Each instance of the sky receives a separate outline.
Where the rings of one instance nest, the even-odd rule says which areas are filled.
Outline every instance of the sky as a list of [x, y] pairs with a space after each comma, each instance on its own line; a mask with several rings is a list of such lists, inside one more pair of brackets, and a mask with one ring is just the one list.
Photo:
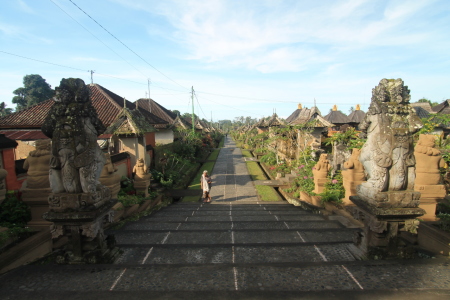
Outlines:
[[77, 77], [90, 84], [92, 69], [94, 82], [131, 101], [147, 97], [150, 90], [150, 97], [168, 109], [191, 113], [192, 101], [191, 87], [195, 90], [194, 112], [202, 118], [215, 121], [243, 116], [259, 119], [276, 113], [286, 119], [301, 104], [305, 107], [317, 105], [323, 116], [327, 114], [335, 103], [346, 115], [358, 103], [364, 111], [369, 107], [372, 90], [382, 78], [402, 78], [411, 91], [411, 103], [424, 97], [439, 103], [450, 97], [450, 0], [425, 0], [325, 0], [317, 1], [289, 0], [131, 0], [2, 0], [0, 13], [0, 102], [6, 102], [7, 107], [15, 108], [11, 101], [15, 89], [23, 86], [23, 76], [30, 74], [40, 74], [54, 89], [62, 78]]

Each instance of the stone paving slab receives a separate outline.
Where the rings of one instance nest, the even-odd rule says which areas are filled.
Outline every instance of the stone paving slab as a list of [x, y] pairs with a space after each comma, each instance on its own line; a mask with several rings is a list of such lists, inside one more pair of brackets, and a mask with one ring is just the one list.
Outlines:
[[146, 264], [201, 264], [232, 263], [232, 248], [228, 246], [226, 247], [213, 247], [209, 248], [201, 247], [180, 247], [176, 248], [159, 248], [155, 247], [147, 259]]
[[229, 267], [219, 267], [211, 266], [193, 267], [183, 266], [185, 267], [163, 268], [156, 268], [148, 267], [128, 269], [126, 271], [114, 290], [116, 291], [127, 290], [137, 291], [141, 290], [154, 291], [198, 291], [235, 290], [235, 285], [233, 275], [233, 269]]
[[123, 232], [115, 232], [115, 236], [117, 244], [159, 244], [163, 242], [167, 235], [167, 232], [129, 232], [125, 231]]
[[346, 290], [359, 290], [358, 286], [350, 277], [342, 267], [338, 266], [317, 266], [319, 267], [301, 268], [260, 267], [237, 267], [237, 277], [239, 290], [261, 290], [282, 291], [295, 290], [308, 291], [333, 289]]
[[353, 240], [354, 235], [356, 231], [351, 230], [331, 231], [322, 231], [318, 232], [310, 231], [303, 231], [299, 230], [299, 232], [302, 236], [306, 242], [332, 242], [347, 241], [352, 242]]

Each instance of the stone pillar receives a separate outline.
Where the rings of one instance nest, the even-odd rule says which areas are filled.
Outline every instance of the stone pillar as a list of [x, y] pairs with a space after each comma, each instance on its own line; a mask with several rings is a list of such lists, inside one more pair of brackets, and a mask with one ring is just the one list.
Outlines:
[[413, 190], [415, 176], [412, 134], [418, 131], [423, 126], [414, 110], [409, 104], [410, 92], [401, 79], [384, 79], [373, 89], [371, 105], [364, 119], [358, 127], [368, 139], [361, 150], [359, 158], [367, 174], [367, 180], [356, 188], [357, 196], [350, 196], [350, 200], [357, 205], [353, 210], [354, 217], [364, 222], [365, 226], [363, 233], [358, 233], [355, 237], [355, 243], [364, 256], [393, 257], [401, 255], [406, 252], [399, 249], [399, 231], [408, 231], [412, 233], [417, 233], [418, 217], [424, 214], [424, 210], [419, 207], [420, 193]]
[[121, 176], [116, 173], [115, 173], [118, 169], [112, 164], [110, 154], [106, 152], [105, 156], [106, 162], [102, 170], [99, 180], [101, 184], [109, 188], [111, 192], [111, 195], [112, 199], [117, 199], [118, 193], [120, 190], [120, 184]]
[[352, 150], [352, 154], [349, 160], [343, 164], [344, 168], [341, 173], [343, 177], [343, 185], [345, 189], [345, 198], [343, 199], [344, 205], [353, 205], [353, 202], [350, 201], [350, 196], [354, 196], [357, 195], [356, 188], [359, 185], [365, 180], [364, 167], [359, 161], [359, 157], [361, 150], [354, 148]]
[[30, 152], [24, 163], [23, 167], [27, 170], [27, 174], [26, 187], [22, 189], [22, 200], [30, 207], [31, 217], [32, 219], [27, 223], [28, 227], [38, 230], [48, 229], [52, 223], [44, 219], [43, 218], [43, 214], [49, 210], [48, 203], [48, 198], [51, 193], [49, 178], [49, 168], [51, 156], [51, 140], [36, 140], [36, 150]]
[[151, 178], [151, 174], [148, 174], [148, 169], [144, 162], [143, 158], [139, 158], [135, 165], [133, 169], [133, 173], [135, 173], [134, 180], [134, 189], [135, 187], [137, 193], [143, 194], [146, 198], [149, 194], [148, 193], [148, 189], [150, 185]]
[[329, 162], [327, 158], [327, 154], [321, 154], [318, 162], [313, 169], [313, 173], [315, 186], [314, 193], [319, 194], [323, 192], [325, 184], [327, 180], [328, 172], [329, 171], [331, 167]]
[[50, 227], [54, 239], [64, 236], [68, 238], [68, 242], [64, 249], [63, 254], [56, 259], [58, 263], [78, 264], [91, 263], [107, 263], [115, 260], [119, 252], [115, 245], [114, 236], [104, 236], [103, 223], [112, 221], [114, 213], [111, 209], [118, 200], [111, 198], [111, 191], [99, 182], [100, 175], [105, 163], [105, 158], [97, 143], [97, 136], [104, 132], [105, 128], [98, 118], [97, 113], [90, 100], [88, 88], [81, 79], [70, 78], [61, 80], [60, 86], [56, 88], [55, 102], [49, 112], [42, 127], [43, 133], [52, 139], [52, 146], [50, 162], [50, 185], [52, 192], [48, 198], [49, 211], [43, 215], [46, 220], [55, 223]]
[[446, 192], [445, 186], [440, 182], [442, 182], [439, 168], [445, 167], [445, 162], [442, 158], [439, 150], [435, 148], [435, 142], [437, 137], [434, 135], [427, 135], [421, 134], [414, 150], [414, 154], [416, 162], [416, 176], [414, 190], [420, 192], [421, 194], [419, 207], [423, 208], [426, 212], [426, 214], [420, 218], [426, 221], [435, 221], [435, 216], [437, 203], [444, 199]]

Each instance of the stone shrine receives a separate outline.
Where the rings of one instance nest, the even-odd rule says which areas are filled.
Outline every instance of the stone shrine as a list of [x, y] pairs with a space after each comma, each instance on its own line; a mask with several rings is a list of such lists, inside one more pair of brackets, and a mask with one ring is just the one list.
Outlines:
[[401, 79], [382, 79], [379, 84], [373, 89], [370, 107], [364, 119], [359, 126], [363, 136], [367, 136], [367, 140], [361, 151], [359, 159], [363, 166], [366, 173], [367, 180], [356, 188], [357, 196], [350, 196], [350, 200], [356, 204], [354, 211], [354, 217], [364, 222], [365, 226], [363, 234], [359, 233], [355, 237], [355, 243], [364, 255], [369, 255], [396, 256], [399, 252], [398, 235], [400, 231], [416, 232], [418, 222], [415, 218], [424, 214], [423, 209], [419, 208], [420, 192], [414, 191], [415, 167], [412, 134], [416, 132], [422, 127], [422, 123], [409, 103], [410, 97], [410, 92]]
[[359, 156], [361, 151], [360, 149], [354, 148], [351, 155], [350, 159], [343, 164], [344, 169], [341, 173], [343, 178], [343, 185], [345, 189], [345, 197], [343, 201], [345, 205], [351, 205], [354, 203], [350, 201], [350, 196], [357, 195], [356, 188], [359, 185], [365, 180], [364, 168], [359, 160]]
[[64, 254], [58, 257], [58, 263], [101, 263], [113, 261], [118, 253], [113, 236], [105, 237], [103, 230], [103, 223], [112, 221], [111, 207], [116, 203], [117, 199], [112, 199], [110, 190], [98, 181], [105, 162], [105, 158], [97, 143], [97, 136], [104, 132], [105, 128], [99, 119], [97, 113], [90, 100], [89, 89], [81, 79], [70, 78], [61, 80], [60, 86], [56, 88], [55, 102], [48, 114], [42, 127], [43, 133], [52, 139], [49, 179], [52, 192], [48, 198], [49, 210], [43, 217], [47, 220], [55, 223], [51, 229], [53, 239], [63, 236], [68, 238], [70, 242], [66, 246]]
[[106, 162], [102, 170], [102, 172], [99, 179], [100, 183], [109, 188], [111, 192], [111, 195], [112, 199], [117, 199], [118, 193], [120, 190], [120, 184], [121, 176], [116, 173], [118, 169], [115, 167], [111, 160], [111, 157], [109, 153], [106, 153], [105, 156]]
[[30, 208], [32, 219], [26, 224], [33, 229], [48, 229], [52, 223], [42, 218], [43, 214], [49, 210], [48, 203], [48, 198], [51, 193], [49, 178], [49, 167], [51, 156], [51, 140], [37, 140], [35, 146], [36, 146], [36, 150], [30, 152], [23, 165], [23, 167], [27, 172], [26, 187], [22, 189], [22, 199]]
[[331, 168], [330, 162], [327, 158], [327, 154], [321, 154], [319, 160], [312, 170], [314, 178], [315, 188], [313, 191], [314, 193], [318, 194], [322, 193], [327, 180], [328, 172]]
[[416, 176], [414, 190], [420, 192], [421, 194], [419, 207], [423, 208], [426, 212], [426, 214], [420, 218], [426, 221], [435, 221], [435, 216], [437, 203], [444, 199], [446, 195], [446, 190], [444, 184], [442, 184], [440, 169], [445, 167], [445, 162], [443, 159], [439, 150], [435, 148], [435, 142], [437, 138], [435, 135], [430, 135], [420, 134], [419, 139], [414, 150], [414, 154], [416, 162]]
[[148, 169], [144, 162], [143, 158], [139, 158], [136, 162], [136, 164], [133, 168], [133, 173], [135, 174], [134, 179], [134, 187], [138, 193], [143, 194], [146, 198], [149, 194], [148, 189], [150, 185], [151, 178], [151, 174], [148, 174]]

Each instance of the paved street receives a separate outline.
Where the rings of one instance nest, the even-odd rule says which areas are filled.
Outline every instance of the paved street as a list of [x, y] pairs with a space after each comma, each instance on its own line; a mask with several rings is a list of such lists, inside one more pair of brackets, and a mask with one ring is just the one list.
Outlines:
[[357, 261], [349, 251], [356, 228], [347, 228], [338, 221], [294, 207], [286, 202], [259, 202], [239, 149], [228, 139], [220, 154], [213, 173], [212, 203], [176, 203], [138, 221], [127, 223], [122, 229], [114, 231], [119, 247], [125, 252], [114, 265], [25, 266], [2, 276], [0, 280], [0, 299], [91, 299], [103, 297], [110, 299], [227, 299], [296, 299], [302, 297], [309, 299], [325, 299], [333, 297], [340, 299], [441, 299], [450, 298], [450, 274], [448, 261], [427, 259], [419, 260]]

